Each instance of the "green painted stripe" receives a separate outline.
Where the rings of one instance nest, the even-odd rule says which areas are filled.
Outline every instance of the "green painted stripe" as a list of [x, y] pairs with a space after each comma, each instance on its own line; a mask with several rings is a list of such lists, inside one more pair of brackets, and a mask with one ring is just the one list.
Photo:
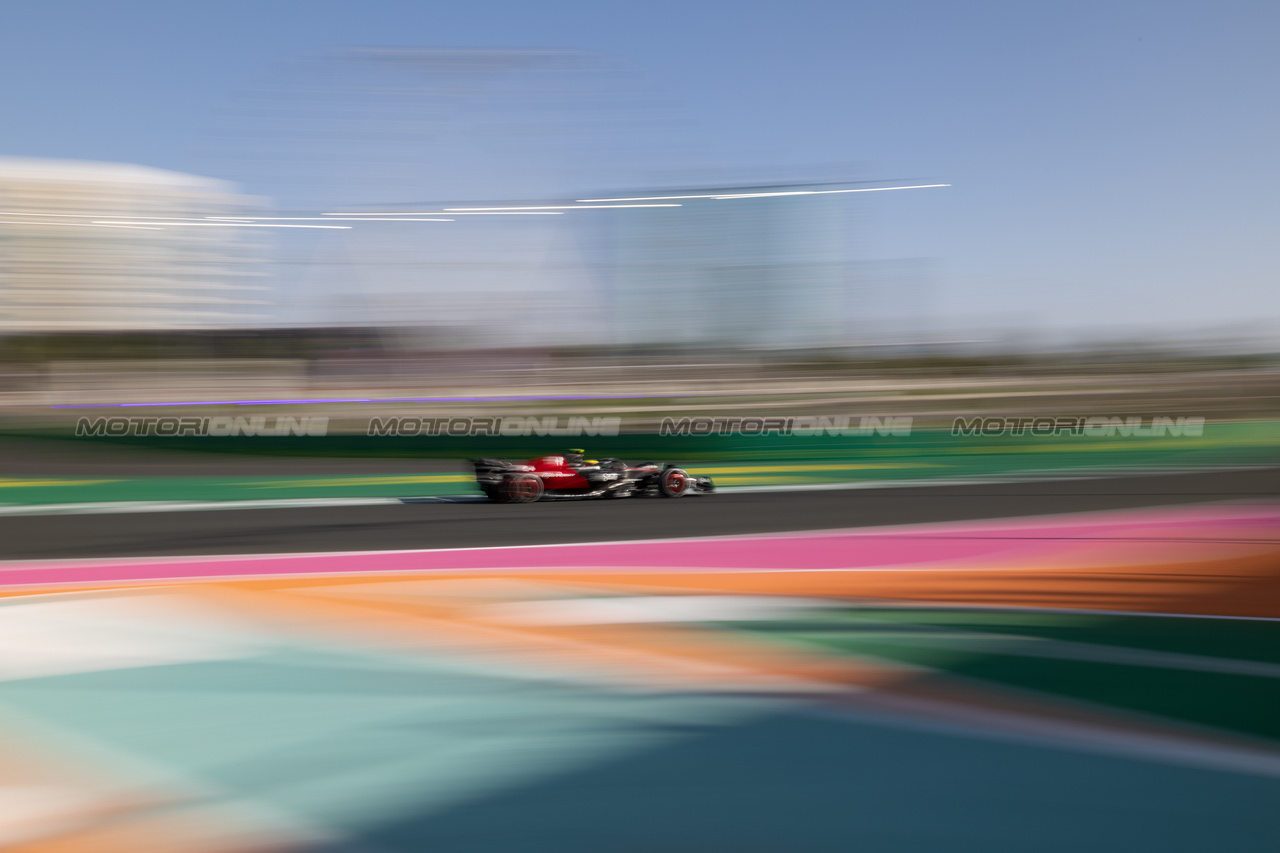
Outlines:
[[877, 607], [770, 625], [744, 624], [738, 628], [814, 645], [829, 651], [888, 659], [984, 681], [1256, 736], [1280, 739], [1280, 622], [1248, 621], [953, 610], [890, 610]]

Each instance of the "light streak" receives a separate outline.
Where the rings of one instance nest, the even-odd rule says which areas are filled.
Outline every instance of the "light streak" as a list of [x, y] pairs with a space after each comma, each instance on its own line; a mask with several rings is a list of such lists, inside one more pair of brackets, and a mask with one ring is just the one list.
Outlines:
[[578, 203], [591, 204], [598, 202], [637, 202], [684, 199], [711, 199], [718, 200], [738, 198], [758, 198], [765, 197], [852, 193], [926, 188], [949, 187], [951, 184], [931, 184], [927, 185], [910, 185], [885, 187], [854, 188], [834, 190], [801, 190], [749, 193], [730, 193], [637, 197], [589, 199], [578, 199]]
[[[349, 230], [353, 226], [303, 225], [271, 224], [232, 222], [183, 221], [165, 223], [170, 226], [181, 227], [252, 227], [275, 228], [306, 228], [333, 229], [344, 229]], [[137, 222], [118, 222], [105, 221], [92, 223], [96, 225], [147, 225], [147, 223]]]
[[501, 207], [485, 208], [481, 207], [467, 208], [447, 208], [446, 212], [526, 211], [537, 210], [583, 210], [621, 208], [658, 208], [681, 207], [681, 204], [606, 204], [585, 206], [580, 204], [560, 205], [517, 207]]

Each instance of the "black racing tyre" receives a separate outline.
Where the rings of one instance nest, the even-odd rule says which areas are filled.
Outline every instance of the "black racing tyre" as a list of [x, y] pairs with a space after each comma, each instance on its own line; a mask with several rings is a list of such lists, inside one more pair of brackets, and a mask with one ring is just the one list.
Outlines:
[[692, 491], [692, 481], [687, 472], [680, 468], [670, 467], [663, 470], [658, 478], [658, 489], [662, 496], [670, 498], [678, 498]]
[[543, 495], [545, 489], [541, 478], [530, 474], [517, 474], [505, 478], [501, 485], [500, 493], [505, 503], [530, 503], [538, 501]]

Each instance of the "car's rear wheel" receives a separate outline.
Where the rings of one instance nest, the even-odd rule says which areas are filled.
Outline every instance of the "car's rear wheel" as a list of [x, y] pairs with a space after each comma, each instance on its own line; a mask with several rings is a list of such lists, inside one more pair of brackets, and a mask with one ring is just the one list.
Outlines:
[[539, 477], [529, 474], [521, 474], [507, 477], [503, 482], [501, 492], [504, 502], [517, 503], [530, 503], [535, 502], [541, 498], [545, 490], [543, 482]]
[[659, 477], [658, 484], [659, 492], [665, 497], [674, 498], [683, 496], [691, 490], [692, 484], [688, 474], [682, 469], [673, 467], [663, 470]]

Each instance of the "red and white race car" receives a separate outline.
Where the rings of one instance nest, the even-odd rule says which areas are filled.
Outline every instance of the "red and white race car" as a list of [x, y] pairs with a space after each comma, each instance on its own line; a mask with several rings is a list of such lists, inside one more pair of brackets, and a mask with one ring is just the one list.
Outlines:
[[652, 495], [674, 498], [689, 494], [714, 492], [715, 486], [709, 477], [692, 475], [674, 464], [644, 463], [632, 467], [616, 458], [584, 460], [584, 450], [574, 449], [565, 453], [534, 458], [524, 463], [513, 463], [491, 458], [474, 459], [477, 484], [490, 500], [509, 503], [529, 503], [548, 498], [579, 499], [602, 498], [622, 498], [643, 495]]

